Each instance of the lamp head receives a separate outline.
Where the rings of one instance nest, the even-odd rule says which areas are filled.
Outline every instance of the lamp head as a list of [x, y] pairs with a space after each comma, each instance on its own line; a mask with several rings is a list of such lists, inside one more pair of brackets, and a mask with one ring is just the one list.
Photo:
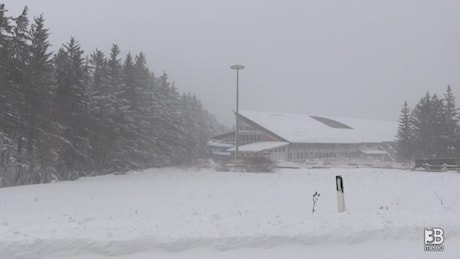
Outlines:
[[245, 66], [237, 64], [233, 65], [230, 67], [230, 68], [234, 70], [241, 70], [245, 68]]

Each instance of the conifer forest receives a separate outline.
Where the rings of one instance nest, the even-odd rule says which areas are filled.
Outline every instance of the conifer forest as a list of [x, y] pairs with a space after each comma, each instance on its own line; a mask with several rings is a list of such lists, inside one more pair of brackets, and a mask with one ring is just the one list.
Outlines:
[[50, 50], [49, 32], [43, 15], [30, 19], [27, 6], [18, 16], [10, 16], [5, 5], [0, 3], [0, 186], [6, 186], [42, 183], [58, 180], [72, 180], [80, 177], [112, 173], [123, 173], [131, 170], [174, 165], [192, 164], [206, 155], [206, 142], [209, 137], [222, 131], [223, 126], [202, 105], [197, 97], [189, 93], [180, 93], [165, 73], [157, 75], [148, 69], [146, 57], [142, 52], [134, 55], [129, 53], [122, 58], [120, 47], [114, 43], [108, 53], [98, 49], [88, 54], [81, 48], [78, 40], [72, 37], [55, 52]]
[[443, 98], [435, 94], [430, 94], [428, 91], [419, 101], [412, 110], [406, 101], [403, 105], [399, 120], [399, 126], [397, 136], [397, 149], [399, 161], [408, 162], [418, 159], [453, 158], [460, 159], [460, 127], [459, 123], [460, 117], [459, 110], [456, 106], [455, 99], [451, 86], [448, 86]]

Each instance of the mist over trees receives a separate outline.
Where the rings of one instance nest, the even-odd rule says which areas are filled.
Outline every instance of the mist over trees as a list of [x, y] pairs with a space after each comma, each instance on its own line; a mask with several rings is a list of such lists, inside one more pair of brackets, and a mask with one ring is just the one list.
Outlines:
[[207, 111], [196, 97], [190, 93], [180, 94], [166, 74], [156, 75], [148, 69], [146, 57], [142, 52], [135, 55], [129, 54], [120, 58], [120, 47], [114, 43], [108, 55], [99, 49], [88, 55], [81, 48], [78, 40], [73, 37], [55, 53], [50, 52], [49, 33], [43, 15], [29, 21], [27, 6], [18, 17], [8, 17], [5, 5], [0, 3], [0, 186], [16, 185], [75, 179], [79, 177], [154, 167], [192, 163], [206, 155], [205, 143], [212, 135], [222, 132], [223, 128], [212, 114]]
[[442, 99], [435, 94], [431, 95], [428, 91], [420, 100], [412, 110], [408, 106], [407, 102], [404, 103], [399, 120], [399, 127], [397, 135], [398, 153], [398, 157], [400, 161], [409, 161], [417, 159], [442, 158], [455, 158], [460, 156], [460, 118], [459, 109], [456, 108], [455, 99], [451, 88], [449, 85]]

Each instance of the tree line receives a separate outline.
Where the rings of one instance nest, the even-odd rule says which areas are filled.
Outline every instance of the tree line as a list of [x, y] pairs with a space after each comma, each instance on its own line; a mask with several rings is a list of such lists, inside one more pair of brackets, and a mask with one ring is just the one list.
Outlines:
[[69, 180], [84, 176], [121, 172], [137, 169], [192, 163], [206, 154], [206, 142], [209, 137], [223, 131], [223, 127], [210, 112], [204, 109], [199, 99], [190, 93], [180, 94], [165, 72], [158, 76], [148, 69], [146, 58], [142, 52], [136, 55], [127, 54], [124, 58], [120, 57], [120, 47], [114, 43], [108, 55], [99, 49], [86, 56], [74, 36], [55, 53], [50, 51], [49, 32], [42, 14], [29, 22], [27, 6], [18, 17], [10, 17], [4, 4], [0, 4], [0, 186], [6, 186], [49, 182], [55, 180]]
[[455, 97], [449, 85], [443, 97], [427, 92], [425, 96], [421, 98], [413, 109], [409, 107], [406, 101], [402, 107], [399, 122], [399, 126], [397, 135], [398, 155], [399, 160], [408, 162], [417, 159], [446, 158], [460, 158], [460, 114], [455, 102]]

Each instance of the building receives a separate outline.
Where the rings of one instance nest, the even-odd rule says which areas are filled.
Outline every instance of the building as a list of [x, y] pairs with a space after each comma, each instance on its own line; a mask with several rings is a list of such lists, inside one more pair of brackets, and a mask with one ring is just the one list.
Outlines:
[[[394, 147], [395, 137], [398, 127], [397, 123], [384, 121], [316, 116], [311, 116], [300, 114], [277, 113], [246, 111], [240, 111], [239, 118], [239, 156], [264, 155], [275, 161], [290, 161], [299, 162], [320, 160], [325, 161], [361, 162], [384, 161], [394, 161], [395, 151]], [[226, 144], [225, 151], [229, 157], [235, 152], [235, 131], [212, 137], [208, 144], [213, 150], [212, 142], [218, 142], [221, 155], [223, 150], [222, 144]]]

